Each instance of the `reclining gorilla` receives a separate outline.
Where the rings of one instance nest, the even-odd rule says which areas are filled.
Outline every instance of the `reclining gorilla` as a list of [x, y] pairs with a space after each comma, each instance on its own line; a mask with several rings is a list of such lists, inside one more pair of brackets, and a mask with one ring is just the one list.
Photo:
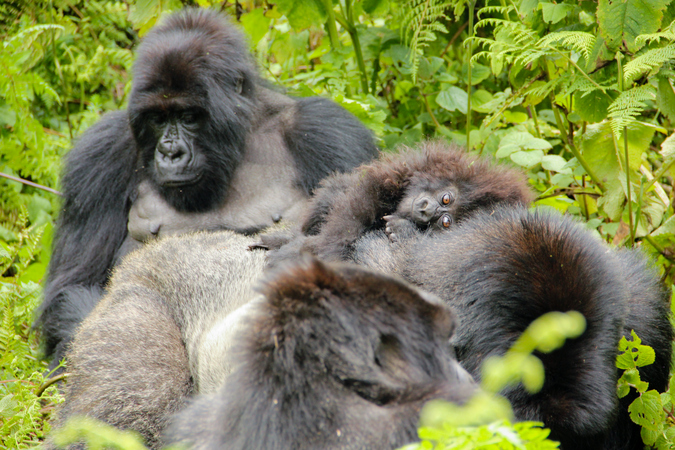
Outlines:
[[342, 108], [328, 100], [317, 98], [294, 99], [272, 91], [259, 79], [242, 34], [223, 17], [213, 11], [190, 9], [177, 13], [147, 35], [138, 50], [128, 111], [109, 113], [86, 132], [66, 158], [62, 182], [64, 198], [55, 238], [47, 284], [38, 322], [42, 329], [47, 354], [60, 359], [74, 329], [97, 302], [115, 261], [138, 244], [154, 236], [200, 229], [228, 229], [249, 234], [260, 230], [283, 218], [292, 220], [300, 203], [312, 192], [319, 180], [331, 173], [345, 171], [373, 158], [378, 153], [370, 132]]
[[[664, 390], [668, 380], [673, 332], [668, 319], [668, 297], [638, 251], [611, 251], [580, 225], [565, 217], [500, 206], [468, 217], [448, 233], [421, 233], [392, 243], [383, 230], [367, 233], [353, 245], [355, 260], [367, 266], [395, 274], [437, 295], [457, 312], [460, 322], [451, 338], [445, 312], [434, 304], [429, 315], [395, 301], [403, 293], [406, 305], [424, 304], [414, 290], [385, 276], [311, 263], [282, 273], [265, 287], [263, 298], [249, 301], [251, 278], [263, 271], [264, 254], [244, 250], [254, 239], [235, 235], [207, 234], [170, 239], [135, 253], [117, 269], [108, 295], [78, 332], [69, 355], [72, 373], [60, 419], [87, 414], [119, 427], [140, 430], [150, 444], [157, 445], [169, 414], [179, 409], [194, 392], [212, 392], [177, 418], [169, 433], [171, 439], [205, 447], [252, 448], [309, 446], [335, 448], [370, 448], [376, 438], [384, 447], [405, 442], [397, 433], [400, 427], [411, 431], [415, 420], [404, 412], [401, 423], [385, 412], [411, 407], [437, 395], [457, 401], [474, 389], [451, 359], [452, 349], [471, 375], [480, 379], [480, 364], [490, 355], [503, 354], [535, 318], [549, 311], [578, 310], [588, 322], [584, 333], [555, 352], [539, 355], [546, 369], [543, 390], [531, 395], [518, 385], [505, 391], [519, 420], [542, 420], [565, 449], [643, 449], [638, 428], [627, 416], [628, 399], [617, 400], [617, 341], [632, 328], [656, 352], [656, 362], [641, 372], [651, 389]], [[220, 391], [213, 393], [230, 366], [235, 368]], [[352, 441], [340, 441], [337, 433], [353, 433]], [[334, 433], [317, 435], [321, 427]], [[332, 417], [332, 406], [342, 413]], [[233, 338], [239, 350], [231, 350]]]
[[[205, 447], [244, 449], [333, 448], [394, 448], [415, 440], [419, 410], [426, 399], [441, 398], [461, 402], [471, 395], [475, 384], [457, 363], [447, 343], [455, 325], [455, 317], [437, 299], [395, 279], [354, 266], [330, 265], [308, 259], [269, 276], [259, 296], [251, 290], [264, 265], [264, 253], [246, 250], [253, 239], [225, 231], [167, 238], [129, 256], [115, 270], [108, 293], [78, 331], [68, 355], [70, 376], [66, 385], [66, 401], [59, 415], [59, 422], [78, 415], [89, 415], [121, 428], [138, 430], [152, 447], [160, 446], [162, 428], [188, 397], [198, 392], [212, 392], [223, 383], [228, 365], [235, 368], [220, 391], [196, 402], [176, 420], [170, 439]], [[226, 325], [233, 315], [239, 315], [239, 324], [234, 329]]]
[[[440, 297], [457, 312], [461, 322], [453, 339], [460, 363], [478, 380], [482, 361], [489, 355], [504, 353], [535, 318], [549, 311], [579, 310], [587, 320], [586, 333], [556, 352], [541, 356], [546, 369], [546, 382], [540, 394], [528, 395], [521, 386], [506, 392], [519, 419], [543, 421], [552, 431], [552, 436], [568, 449], [642, 449], [639, 429], [628, 417], [627, 408], [634, 396], [617, 401], [615, 360], [619, 338], [634, 329], [646, 345], [655, 348], [656, 362], [642, 370], [643, 379], [660, 392], [667, 388], [673, 333], [669, 319], [669, 296], [638, 251], [612, 251], [571, 220], [541, 213], [530, 213], [518, 207], [531, 197], [523, 180], [511, 172], [471, 158], [436, 142], [423, 144], [420, 152], [408, 151], [400, 155], [387, 156], [352, 173], [329, 177], [315, 194], [295, 236], [263, 235], [263, 246], [274, 249], [268, 256], [274, 266], [305, 251], [331, 261], [349, 261], [395, 275]], [[455, 223], [448, 233], [438, 233], [446, 227], [431, 226], [418, 218], [431, 217], [431, 223], [447, 214]], [[430, 204], [435, 214], [426, 213]]]
[[294, 259], [303, 249], [326, 260], [351, 260], [354, 243], [365, 233], [376, 230], [385, 230], [392, 241], [402, 239], [415, 229], [432, 233], [449, 230], [478, 210], [491, 208], [500, 205], [527, 205], [534, 197], [521, 171], [471, 156], [458, 148], [436, 141], [421, 143], [418, 149], [403, 149], [397, 154], [383, 154], [379, 160], [348, 173], [334, 175], [322, 181], [322, 187], [316, 191], [294, 232], [262, 234], [262, 241], [255, 246], [275, 250], [268, 255], [271, 266], [289, 257]]

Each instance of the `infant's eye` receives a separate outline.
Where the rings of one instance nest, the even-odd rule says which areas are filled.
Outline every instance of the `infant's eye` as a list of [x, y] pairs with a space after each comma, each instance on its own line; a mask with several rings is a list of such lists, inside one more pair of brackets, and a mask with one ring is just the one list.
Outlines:
[[449, 193], [445, 193], [442, 197], [442, 199], [441, 200], [443, 205], [447, 205], [451, 203], [452, 199], [452, 195]]
[[452, 222], [452, 218], [450, 215], [446, 214], [444, 214], [441, 218], [440, 220], [441, 224], [444, 228], [448, 228], [451, 226]]

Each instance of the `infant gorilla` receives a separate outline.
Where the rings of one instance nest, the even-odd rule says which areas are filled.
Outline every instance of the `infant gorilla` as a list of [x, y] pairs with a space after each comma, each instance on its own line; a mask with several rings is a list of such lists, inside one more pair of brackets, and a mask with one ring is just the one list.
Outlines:
[[391, 241], [395, 242], [415, 232], [436, 232], [449, 229], [471, 216], [476, 211], [494, 208], [499, 205], [516, 206], [527, 205], [534, 198], [521, 171], [472, 156], [456, 147], [439, 141], [421, 143], [416, 149], [405, 148], [396, 154], [385, 154], [377, 161], [357, 168], [352, 173], [336, 174], [324, 180], [312, 199], [301, 220], [299, 228], [290, 233], [263, 234], [262, 241], [255, 246], [273, 250], [268, 256], [271, 266], [287, 259], [294, 260], [300, 252], [306, 251], [328, 261], [353, 261], [354, 247], [357, 240], [370, 231], [385, 230]]

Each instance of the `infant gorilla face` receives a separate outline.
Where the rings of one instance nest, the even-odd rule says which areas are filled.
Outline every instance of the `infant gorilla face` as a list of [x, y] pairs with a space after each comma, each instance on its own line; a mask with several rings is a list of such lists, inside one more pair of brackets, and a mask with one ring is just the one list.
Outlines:
[[459, 194], [457, 188], [450, 182], [439, 180], [434, 183], [428, 182], [411, 184], [407, 190], [397, 209], [397, 215], [410, 220], [421, 229], [431, 228], [435, 230], [444, 230], [449, 228], [455, 220]]
[[426, 231], [431, 232], [444, 231], [450, 228], [457, 218], [457, 213], [460, 203], [459, 198], [459, 192], [456, 186], [448, 180], [438, 180], [434, 181], [415, 179], [407, 189], [394, 214], [383, 217], [386, 222], [385, 232], [394, 242], [412, 235], [419, 231]]

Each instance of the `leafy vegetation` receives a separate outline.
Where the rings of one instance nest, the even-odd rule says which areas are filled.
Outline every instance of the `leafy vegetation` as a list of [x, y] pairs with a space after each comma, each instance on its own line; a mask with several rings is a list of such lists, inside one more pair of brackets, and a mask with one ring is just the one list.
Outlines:
[[[378, 135], [385, 149], [431, 137], [445, 138], [480, 154], [507, 161], [523, 168], [538, 195], [537, 204], [577, 216], [603, 240], [618, 246], [639, 246], [653, 256], [665, 282], [672, 286], [675, 237], [673, 178], [675, 174], [675, 3], [671, 0], [582, 1], [516, 0], [297, 0], [216, 2], [195, 0], [195, 4], [226, 9], [246, 30], [263, 75], [295, 95], [328, 95], [355, 114]], [[38, 444], [49, 430], [49, 418], [60, 398], [54, 387], [45, 388], [44, 367], [31, 326], [47, 266], [54, 218], [59, 208], [58, 183], [61, 159], [74, 140], [105, 111], [125, 107], [130, 85], [133, 49], [140, 37], [163, 15], [182, 6], [180, 1], [53, 0], [43, 1], [13, 0], [0, 5], [0, 283], [0, 446], [23, 449]], [[643, 440], [662, 449], [675, 445], [673, 402], [670, 393], [658, 394], [639, 380], [636, 367], [650, 362], [649, 352], [636, 337], [622, 343], [618, 366], [627, 372], [619, 382], [619, 396], [634, 388], [640, 395], [630, 408], [633, 419], [643, 427]], [[428, 449], [451, 429], [457, 439], [506, 439], [501, 448], [515, 448], [511, 436], [536, 444], [525, 448], [548, 448], [543, 430], [527, 424], [510, 427], [506, 415], [469, 432], [444, 425], [422, 431]]]

